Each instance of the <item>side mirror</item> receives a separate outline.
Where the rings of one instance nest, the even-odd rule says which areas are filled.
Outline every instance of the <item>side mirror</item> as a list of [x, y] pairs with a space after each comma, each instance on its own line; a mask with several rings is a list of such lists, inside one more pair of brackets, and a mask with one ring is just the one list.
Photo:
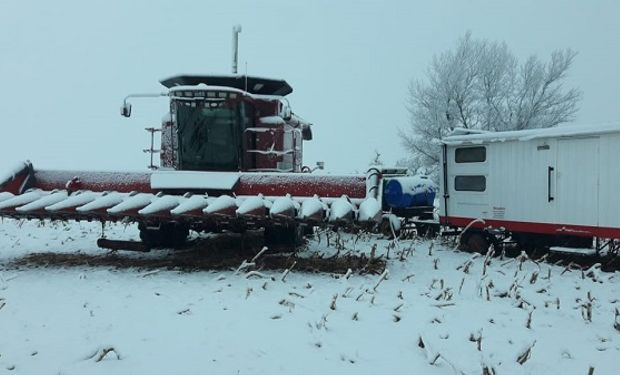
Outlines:
[[302, 129], [302, 139], [308, 141], [313, 139], [312, 131], [310, 126], [303, 126]]
[[130, 103], [124, 102], [120, 110], [122, 116], [126, 117], [130, 117], [132, 108]]
[[281, 111], [280, 116], [286, 121], [287, 121], [291, 120], [292, 116], [292, 112], [289, 106], [284, 106]]

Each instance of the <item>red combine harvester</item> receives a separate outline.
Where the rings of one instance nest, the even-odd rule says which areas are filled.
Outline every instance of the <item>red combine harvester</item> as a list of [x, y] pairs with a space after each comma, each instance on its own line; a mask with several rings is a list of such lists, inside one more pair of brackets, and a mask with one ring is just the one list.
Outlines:
[[[190, 230], [209, 232], [225, 230], [238, 232], [264, 227], [266, 243], [296, 243], [316, 225], [375, 227], [390, 217], [430, 219], [436, 186], [424, 176], [386, 176], [381, 169], [371, 168], [366, 175], [316, 175], [302, 163], [303, 142], [312, 139], [311, 125], [293, 113], [285, 96], [293, 91], [285, 81], [244, 76], [188, 76], [182, 75], [160, 81], [169, 90], [161, 95], [170, 97], [170, 112], [164, 119], [160, 129], [148, 128], [151, 138], [151, 171], [146, 173], [37, 170], [27, 161], [0, 178], [0, 216], [22, 219], [83, 220], [138, 222], [142, 247], [121, 241], [100, 240], [98, 245], [109, 248], [142, 249], [179, 246], [184, 243]], [[122, 116], [129, 117], [132, 111], [128, 98], [153, 95], [128, 95], [121, 109]], [[153, 149], [155, 132], [161, 132], [161, 149]], [[160, 166], [152, 165], [155, 152], [160, 154]]]

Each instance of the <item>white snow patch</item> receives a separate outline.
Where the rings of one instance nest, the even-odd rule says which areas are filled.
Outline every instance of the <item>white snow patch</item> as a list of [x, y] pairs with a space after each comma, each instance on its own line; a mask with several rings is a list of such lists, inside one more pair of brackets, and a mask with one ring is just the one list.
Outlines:
[[16, 211], [20, 212], [24, 212], [40, 210], [48, 206], [53, 205], [64, 200], [68, 197], [67, 191], [63, 190], [54, 192], [39, 199], [22, 206], [16, 208]]
[[303, 219], [309, 218], [314, 216], [320, 212], [326, 212], [328, 209], [327, 205], [315, 194], [312, 198], [306, 199], [302, 201], [301, 205], [300, 218]]
[[[86, 266], [70, 267], [53, 265], [15, 268], [9, 262], [34, 252], [63, 252], [105, 255], [94, 243], [100, 234], [100, 223], [43, 223], [5, 219], [0, 227], [0, 369], [1, 373], [89, 375], [116, 373], [156, 374], [237, 373], [285, 374], [315, 372], [345, 375], [376, 374], [482, 374], [484, 367], [498, 374], [587, 374], [591, 365], [595, 374], [616, 374], [620, 347], [620, 336], [614, 327], [620, 289], [619, 273], [592, 272], [594, 276], [551, 264], [478, 256], [454, 251], [440, 241], [400, 240], [395, 249], [394, 242], [370, 235], [360, 236], [339, 233], [341, 252], [368, 255], [372, 249], [386, 260], [390, 276], [381, 281], [380, 275], [302, 273], [293, 268], [282, 282], [281, 271], [260, 270], [261, 277], [247, 278], [247, 272], [222, 271], [182, 272], [164, 269], [148, 270]], [[335, 255], [333, 233], [318, 233], [297, 256]], [[107, 238], [137, 239], [138, 233], [135, 226], [106, 225]], [[115, 256], [159, 259], [174, 256], [171, 251], [159, 250], [144, 254], [118, 252]], [[101, 362], [96, 361], [106, 348], [114, 348]], [[521, 365], [516, 360], [530, 349], [527, 360]]]
[[14, 194], [13, 194], [9, 192], [0, 192], [0, 202], [14, 197]]
[[46, 207], [45, 209], [48, 211], [58, 211], [76, 207], [84, 205], [93, 201], [102, 195], [100, 193], [96, 193], [88, 191], [86, 192], [78, 192], [73, 194], [66, 199], [57, 203]]
[[120, 203], [108, 209], [107, 208], [107, 212], [113, 214], [117, 214], [121, 213], [125, 211], [133, 210], [145, 207], [151, 203], [155, 198], [154, 194], [146, 193], [138, 193], [134, 195], [131, 195], [125, 199]]
[[329, 220], [331, 222], [345, 219], [353, 214], [354, 210], [355, 209], [353, 205], [346, 196], [342, 196], [342, 197], [336, 200], [332, 203], [330, 207]]
[[139, 214], [144, 215], [151, 215], [159, 212], [168, 211], [178, 206], [180, 197], [176, 196], [166, 195], [166, 196], [154, 198], [152, 202], [149, 205], [138, 211]]
[[266, 116], [264, 117], [260, 117], [259, 122], [263, 124], [270, 125], [284, 125], [285, 123], [284, 119], [282, 117], [278, 116]]
[[227, 190], [232, 190], [239, 178], [239, 173], [231, 172], [205, 172], [183, 171], [156, 171], [151, 176], [151, 188], [155, 190], [176, 189], [204, 189]]
[[368, 198], [362, 202], [359, 207], [358, 216], [358, 220], [362, 222], [373, 221], [377, 221], [381, 218], [382, 210], [380, 203], [374, 198]]
[[236, 211], [236, 215], [242, 215], [247, 214], [259, 209], [264, 208], [272, 206], [269, 201], [265, 200], [263, 195], [259, 194], [258, 196], [252, 196], [244, 200], [241, 203]]
[[[204, 195], [194, 195], [188, 198], [181, 198], [180, 204], [175, 208], [170, 211], [172, 215], [180, 215], [184, 213], [203, 209], [209, 204], [209, 200], [208, 196]], [[213, 199], [210, 200], [213, 201]]]
[[517, 131], [492, 132], [468, 131], [461, 129], [454, 133], [455, 135], [448, 136], [442, 139], [443, 144], [456, 145], [468, 143], [475, 144], [486, 142], [526, 141], [535, 139], [565, 137], [575, 137], [615, 133], [620, 133], [620, 123], [610, 123], [608, 124], [586, 125], [562, 125], [549, 128], [521, 130]]
[[299, 210], [299, 204], [293, 200], [291, 198], [290, 194], [285, 195], [287, 196], [277, 198], [273, 203], [270, 209], [270, 215], [273, 216], [285, 213], [290, 211], [295, 212]]
[[394, 178], [390, 178], [390, 180], [397, 180], [401, 185], [404, 194], [416, 195], [422, 193], [432, 192], [437, 190], [437, 186], [429, 177], [422, 175], [413, 175], [415, 176], [410, 176]]
[[82, 206], [76, 208], [76, 211], [81, 212], [86, 212], [91, 211], [108, 208], [116, 205], [122, 202], [130, 194], [126, 193], [110, 192], [108, 193], [104, 193], [98, 198], [93, 201]]
[[44, 196], [49, 194], [49, 192], [46, 192], [39, 189], [34, 189], [36, 190], [29, 191], [23, 194], [19, 195], [13, 197], [0, 202], [0, 209], [12, 208], [28, 204], [37, 200]]
[[226, 195], [222, 195], [218, 197], [205, 208], [203, 212], [207, 214], [211, 214], [226, 210], [233, 208], [237, 209], [239, 202], [234, 198], [230, 196]]

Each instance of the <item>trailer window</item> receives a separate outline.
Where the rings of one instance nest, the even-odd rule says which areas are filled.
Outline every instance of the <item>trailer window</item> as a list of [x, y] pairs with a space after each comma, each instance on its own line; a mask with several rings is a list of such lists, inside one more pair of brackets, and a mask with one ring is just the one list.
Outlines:
[[486, 176], [455, 176], [454, 187], [456, 191], [465, 191], [484, 192], [486, 189]]
[[456, 148], [455, 151], [455, 163], [465, 163], [482, 162], [486, 161], [486, 147], [482, 146], [478, 147]]

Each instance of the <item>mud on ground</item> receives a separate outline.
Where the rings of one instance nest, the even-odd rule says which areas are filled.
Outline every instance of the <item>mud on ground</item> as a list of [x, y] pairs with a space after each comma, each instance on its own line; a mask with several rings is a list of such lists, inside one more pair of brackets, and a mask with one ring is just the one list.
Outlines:
[[[99, 254], [43, 252], [33, 253], [11, 261], [2, 268], [17, 269], [24, 267], [104, 267], [120, 269], [133, 268], [152, 270], [157, 269], [177, 270], [187, 272], [209, 270], [236, 270], [245, 261], [250, 261], [262, 248], [262, 242], [250, 236], [221, 235], [213, 238], [196, 240], [183, 250], [154, 250], [143, 255], [125, 251], [112, 251]], [[253, 270], [285, 270], [294, 265], [294, 271], [310, 272], [345, 273], [350, 269], [358, 273], [380, 274], [385, 268], [385, 261], [379, 258], [371, 259], [363, 254], [351, 254], [335, 256], [328, 256], [318, 253], [309, 254], [302, 245], [298, 248], [282, 247], [269, 249], [256, 260]]]

